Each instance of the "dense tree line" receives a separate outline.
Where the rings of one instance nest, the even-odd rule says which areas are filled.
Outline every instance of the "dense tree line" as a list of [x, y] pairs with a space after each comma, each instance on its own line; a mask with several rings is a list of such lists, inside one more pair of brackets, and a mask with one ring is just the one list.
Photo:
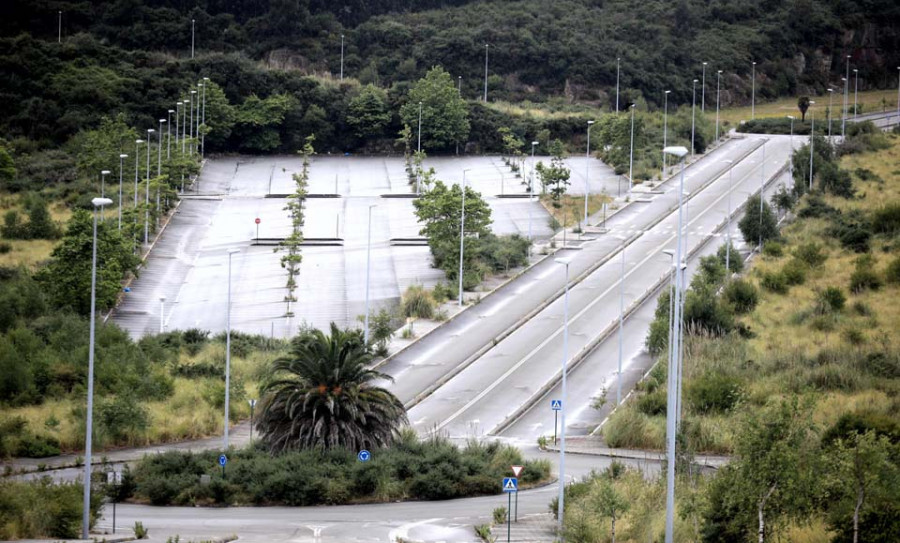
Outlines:
[[345, 35], [345, 73], [382, 86], [417, 80], [432, 65], [443, 65], [454, 77], [462, 76], [463, 96], [474, 97], [482, 95], [485, 44], [490, 44], [490, 96], [510, 99], [561, 94], [614, 107], [617, 57], [622, 59], [620, 86], [632, 100], [642, 94], [652, 103], [660, 103], [663, 89], [672, 89], [675, 103], [689, 102], [692, 79], [700, 75], [702, 62], [707, 61], [707, 98], [713, 89], [716, 70], [724, 70], [723, 86], [725, 103], [749, 101], [751, 61], [757, 61], [757, 98], [824, 90], [829, 83], [838, 84], [846, 54], [860, 71], [862, 88], [892, 85], [900, 55], [900, 7], [888, 0], [871, 1], [805, 0], [741, 2], [734, 0], [612, 1], [566, 0], [548, 5], [537, 0], [472, 2], [464, 0], [419, 0], [414, 2], [346, 0], [334, 3], [320, 0], [257, 0], [253, 2], [160, 0], [119, 0], [114, 2], [14, 0], [0, 26], [0, 35], [11, 36], [27, 31], [40, 40], [57, 40], [58, 10], [62, 10], [64, 37], [90, 32], [101, 41], [128, 50], [151, 50], [190, 56], [192, 18], [195, 22], [197, 51], [240, 52], [275, 65], [284, 64], [311, 73], [329, 72], [337, 76], [340, 69], [341, 35]]

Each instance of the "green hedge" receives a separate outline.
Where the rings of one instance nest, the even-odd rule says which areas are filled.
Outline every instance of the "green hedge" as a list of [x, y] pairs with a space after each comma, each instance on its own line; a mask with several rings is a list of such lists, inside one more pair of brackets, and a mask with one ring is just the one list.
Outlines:
[[[69, 484], [54, 484], [48, 476], [41, 480], [26, 482], [5, 480], [0, 482], [0, 540], [9, 540], [31, 538], [78, 538], [81, 530], [83, 486], [79, 483]], [[91, 510], [91, 523], [97, 519], [102, 502], [102, 496], [95, 491], [92, 495]]]
[[[176, 451], [145, 457], [133, 471], [134, 499], [156, 505], [182, 505], [241, 504], [297, 506], [407, 500], [438, 500], [499, 493], [502, 477], [509, 475], [511, 465], [518, 464], [526, 466], [521, 478], [525, 485], [547, 480], [551, 467], [547, 461], [525, 461], [517, 449], [495, 443], [484, 444], [473, 442], [461, 448], [443, 439], [420, 441], [412, 432], [405, 432], [393, 447], [372, 451], [372, 459], [364, 463], [358, 461], [355, 452], [311, 450], [287, 453], [276, 456], [256, 447], [230, 452], [225, 475], [217, 463], [218, 451], [195, 453]], [[200, 484], [203, 474], [211, 476], [208, 484]]]

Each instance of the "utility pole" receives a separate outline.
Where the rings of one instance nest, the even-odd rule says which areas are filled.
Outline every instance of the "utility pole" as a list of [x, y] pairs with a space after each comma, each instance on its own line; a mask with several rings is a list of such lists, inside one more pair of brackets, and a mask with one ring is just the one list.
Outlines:
[[484, 96], [483, 100], [485, 104], [487, 103], [488, 83], [488, 54], [489, 44], [485, 44], [485, 67], [484, 90]]

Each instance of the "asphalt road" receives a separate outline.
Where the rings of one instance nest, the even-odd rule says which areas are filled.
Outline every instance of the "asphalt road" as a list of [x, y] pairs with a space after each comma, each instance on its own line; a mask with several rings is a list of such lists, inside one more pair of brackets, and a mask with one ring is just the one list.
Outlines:
[[[563, 320], [564, 300], [561, 296], [510, 335], [498, 343], [408, 412], [410, 423], [421, 433], [440, 430], [454, 437], [491, 434], [520, 408], [542, 393], [542, 387], [560, 374], [564, 347]], [[619, 290], [621, 271], [620, 248], [624, 240], [633, 239], [625, 250], [625, 308], [630, 306], [670, 273], [670, 258], [662, 250], [674, 249], [677, 212], [670, 213], [657, 225], [646, 228], [653, 212], [647, 210], [637, 217], [622, 217], [620, 222], [610, 224], [610, 231], [578, 251], [564, 251], [573, 259], [570, 269], [577, 261], [585, 265], [603, 256], [600, 250], [617, 255], [579, 283], [569, 288], [569, 360], [573, 360], [580, 351], [589, 349], [593, 341], [605, 331], [614, 328], [619, 314]], [[684, 183], [688, 191], [707, 181], [706, 174], [718, 177], [709, 187], [689, 199], [687, 226], [687, 250], [692, 250], [723, 223], [727, 213], [729, 175], [716, 176], [717, 171], [697, 171]], [[764, 174], [761, 149], [735, 165], [731, 201], [734, 209], [743, 204], [749, 195], [758, 190]], [[774, 146], [765, 156], [766, 181], [787, 161], [787, 146]], [[550, 282], [554, 276], [562, 283], [565, 267], [547, 260], [533, 280], [537, 282]], [[538, 290], [537, 286], [523, 282], [505, 294], [505, 299], [522, 302]], [[643, 207], [674, 200], [678, 191], [670, 184], [668, 192], [657, 196]], [[459, 344], [490, 324], [486, 323], [458, 338], [452, 354], [461, 359]], [[591, 377], [608, 374], [609, 364], [586, 374]], [[398, 383], [408, 384], [414, 372], [396, 375]], [[450, 352], [429, 356], [430, 361], [442, 359], [452, 360]], [[511, 302], [502, 309], [516, 315]], [[579, 272], [572, 270], [569, 274], [574, 278]]]
[[[559, 266], [551, 258], [534, 265], [520, 276], [444, 325], [439, 331], [423, 338], [388, 361], [380, 370], [394, 377], [393, 392], [408, 405], [438, 386], [503, 338], [506, 332], [540, 309], [546, 302], [562, 292], [564, 278]], [[671, 190], [673, 181], [669, 180], [659, 187], [662, 193], [629, 205], [606, 221], [613, 234], [594, 236], [594, 241], [583, 244], [581, 250], [571, 252], [570, 277], [575, 279], [604, 260], [615, 256], [622, 243], [617, 233], [635, 238], [645, 229], [671, 213], [676, 207], [676, 191]], [[728, 169], [724, 160], [735, 160], [763, 144], [756, 137], [735, 140], [711, 152], [709, 156], [686, 169], [685, 186], [687, 190], [695, 190], [718, 177]], [[532, 347], [542, 342], [526, 339], [542, 337], [545, 329], [556, 330], [561, 319], [561, 308], [558, 312], [544, 313], [528, 326], [528, 330], [541, 330], [534, 336], [521, 332], [516, 335]], [[482, 393], [484, 384], [492, 381], [475, 379], [470, 387], [459, 388], [460, 394], [443, 396], [444, 405], [460, 407], [466, 403], [463, 398]], [[443, 425], [456, 410], [433, 416], [420, 409], [414, 409], [409, 419], [423, 429], [431, 424]], [[491, 356], [514, 364], [523, 357], [529, 349], [506, 352], [497, 346]], [[479, 433], [491, 430], [477, 417], [467, 417], [465, 421], [480, 420], [470, 429]], [[589, 283], [593, 288], [603, 290], [603, 278]], [[650, 236], [649, 247], [661, 242], [656, 236]], [[787, 146], [783, 145], [782, 158], [783, 163]], [[509, 367], [501, 364], [492, 368]], [[511, 343], [504, 342], [505, 350]]]

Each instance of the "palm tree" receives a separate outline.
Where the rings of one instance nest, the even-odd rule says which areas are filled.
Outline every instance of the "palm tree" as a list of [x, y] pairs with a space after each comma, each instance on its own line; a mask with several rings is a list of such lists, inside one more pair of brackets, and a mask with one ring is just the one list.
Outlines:
[[292, 340], [290, 354], [275, 361], [271, 380], [263, 386], [261, 414], [257, 424], [262, 440], [273, 451], [321, 447], [356, 450], [389, 445], [400, 426], [407, 422], [406, 412], [401, 402], [390, 391], [372, 384], [377, 379], [393, 380], [387, 375], [368, 368], [374, 354], [365, 344], [360, 330], [342, 330], [332, 323], [329, 336], [319, 330], [303, 332]]

